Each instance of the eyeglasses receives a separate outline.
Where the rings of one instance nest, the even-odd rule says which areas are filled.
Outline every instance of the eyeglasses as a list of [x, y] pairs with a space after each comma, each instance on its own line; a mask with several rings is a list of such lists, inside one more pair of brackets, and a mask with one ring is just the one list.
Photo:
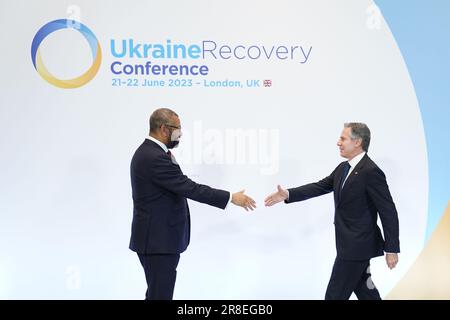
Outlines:
[[180, 129], [181, 131], [181, 126], [176, 126], [168, 124], [164, 124], [165, 126], [177, 129]]

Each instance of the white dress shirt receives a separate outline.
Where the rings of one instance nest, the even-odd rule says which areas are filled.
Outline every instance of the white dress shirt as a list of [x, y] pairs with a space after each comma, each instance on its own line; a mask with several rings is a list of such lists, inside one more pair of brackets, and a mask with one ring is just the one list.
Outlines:
[[347, 162], [350, 164], [350, 168], [348, 173], [342, 185], [342, 189], [347, 179], [350, 175], [353, 170], [356, 166], [362, 159], [366, 154], [366, 152], [363, 152], [359, 154], [352, 159]]

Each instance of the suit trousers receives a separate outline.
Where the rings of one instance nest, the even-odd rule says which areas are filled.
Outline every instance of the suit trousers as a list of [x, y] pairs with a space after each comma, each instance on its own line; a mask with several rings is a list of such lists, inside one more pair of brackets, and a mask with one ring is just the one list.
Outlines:
[[349, 299], [353, 291], [359, 300], [382, 300], [377, 289], [373, 283], [371, 278], [370, 267], [370, 260], [346, 260], [336, 257], [331, 275], [325, 296], [325, 300], [345, 300]]
[[176, 270], [180, 258], [180, 254], [137, 254], [144, 269], [147, 285], [146, 300], [172, 300], [175, 284], [177, 271]]

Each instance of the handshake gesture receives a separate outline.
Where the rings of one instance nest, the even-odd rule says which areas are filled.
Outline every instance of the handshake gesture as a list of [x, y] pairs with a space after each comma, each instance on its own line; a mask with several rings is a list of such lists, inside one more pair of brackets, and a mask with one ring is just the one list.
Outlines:
[[[244, 208], [246, 211], [251, 210], [253, 211], [256, 207], [255, 201], [250, 197], [244, 194], [245, 190], [241, 190], [243, 191], [237, 192], [232, 194], [231, 202], [236, 205]], [[277, 187], [277, 192], [271, 194], [265, 198], [265, 206], [272, 206], [287, 199], [289, 195], [287, 190], [283, 189], [279, 184]]]
[[271, 194], [267, 197], [265, 199], [265, 206], [267, 206], [269, 207], [274, 205], [287, 199], [288, 199], [289, 195], [288, 191], [284, 189], [279, 185], [277, 187], [277, 192]]
[[244, 194], [245, 190], [240, 191], [232, 194], [231, 202], [235, 205], [238, 206], [243, 207], [246, 211], [251, 210], [253, 211], [256, 206], [256, 202], [250, 197]]

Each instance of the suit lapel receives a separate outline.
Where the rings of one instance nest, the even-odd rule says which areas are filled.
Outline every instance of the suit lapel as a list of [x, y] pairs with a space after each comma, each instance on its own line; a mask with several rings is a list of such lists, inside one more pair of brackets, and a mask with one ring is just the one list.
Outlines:
[[346, 162], [342, 162], [340, 165], [341, 167], [339, 170], [339, 172], [334, 181], [334, 188], [335, 192], [334, 193], [335, 203], [338, 203], [340, 198], [340, 191], [341, 193], [340, 186], [340, 182], [342, 178], [344, 167], [344, 165], [342, 165]]
[[180, 166], [173, 155], [170, 156], [166, 154], [162, 148], [158, 144], [153, 141], [149, 139], [145, 139], [144, 141], [144, 145], [145, 144], [152, 147], [156, 150], [156, 152], [165, 154], [170, 160], [171, 160], [172, 164], [176, 165], [181, 171], [181, 167]]
[[339, 191], [342, 192], [342, 193], [339, 199], [342, 200], [342, 198], [353, 182], [357, 179], [358, 179], [360, 172], [364, 167], [365, 164], [368, 158], [367, 153], [360, 161], [352, 171], [345, 182], [343, 188]]

